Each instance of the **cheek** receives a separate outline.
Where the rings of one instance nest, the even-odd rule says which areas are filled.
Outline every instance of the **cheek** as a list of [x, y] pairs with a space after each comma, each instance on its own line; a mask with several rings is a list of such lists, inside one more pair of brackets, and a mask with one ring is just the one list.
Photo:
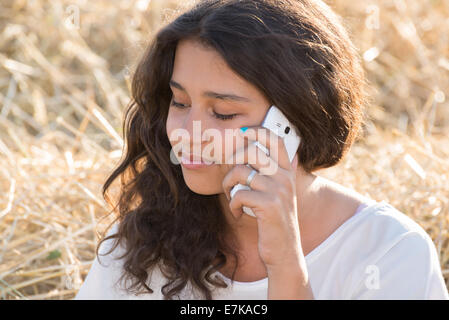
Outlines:
[[221, 145], [217, 146], [220, 149], [221, 153], [221, 160], [223, 164], [233, 155], [239, 146], [237, 143], [237, 138], [232, 135], [230, 135], [226, 136], [224, 132], [223, 132]]
[[[169, 139], [170, 139], [174, 130], [181, 127], [182, 121], [181, 117], [177, 116], [176, 113], [169, 111], [167, 118], [166, 125], [166, 132]], [[171, 141], [172, 144], [175, 142]]]

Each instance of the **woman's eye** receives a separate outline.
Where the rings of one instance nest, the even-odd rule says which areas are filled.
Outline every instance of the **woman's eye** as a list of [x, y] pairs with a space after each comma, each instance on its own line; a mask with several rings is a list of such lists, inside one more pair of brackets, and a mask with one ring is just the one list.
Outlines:
[[227, 115], [219, 114], [214, 111], [213, 114], [214, 112], [214, 117], [215, 117], [221, 120], [230, 120], [234, 118], [237, 114], [233, 114]]
[[[214, 111], [213, 113], [216, 118], [224, 121], [226, 120], [230, 120], [234, 118], [237, 114], [235, 114], [225, 115], [217, 113]], [[176, 107], [179, 108], [183, 109], [187, 107], [186, 105], [178, 103], [173, 100], [172, 101], [171, 105]]]
[[171, 105], [172, 105], [179, 108], [184, 108], [187, 107], [183, 104], [178, 103], [173, 100], [172, 101]]

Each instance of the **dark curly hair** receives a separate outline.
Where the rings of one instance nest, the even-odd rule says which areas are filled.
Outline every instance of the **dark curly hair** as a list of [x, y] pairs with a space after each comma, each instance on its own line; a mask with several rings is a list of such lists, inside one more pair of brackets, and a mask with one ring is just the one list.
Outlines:
[[122, 277], [133, 280], [127, 290], [141, 293], [154, 292], [147, 283], [150, 270], [159, 263], [163, 263], [163, 273], [168, 281], [161, 289], [165, 299], [171, 299], [182, 291], [189, 281], [208, 299], [213, 299], [207, 284], [227, 287], [221, 279], [212, 278], [212, 274], [226, 264], [228, 254], [236, 259], [232, 281], [238, 264], [237, 251], [233, 238], [225, 239], [225, 234], [233, 234], [223, 214], [218, 195], [202, 195], [194, 193], [186, 186], [180, 166], [173, 164], [170, 158], [171, 145], [166, 132], [166, 122], [172, 94], [169, 83], [172, 74], [177, 43], [183, 39], [194, 40], [208, 48], [212, 48], [220, 54], [231, 69], [255, 86], [295, 124], [302, 138], [298, 153], [299, 164], [308, 172], [333, 166], [343, 158], [356, 138], [363, 122], [363, 108], [366, 101], [364, 72], [358, 54], [341, 19], [324, 2], [317, 0], [207, 0], [196, 2], [186, 11], [180, 13], [156, 33], [136, 69], [132, 81], [132, 99], [125, 113], [123, 128], [126, 151], [118, 166], [107, 179], [103, 187], [103, 195], [110, 204], [108, 193], [109, 186], [120, 176], [120, 193], [113, 211], [117, 212], [118, 232], [100, 240], [96, 253], [103, 241], [116, 238], [114, 248], [123, 241], [126, 249], [120, 259], [124, 259]]

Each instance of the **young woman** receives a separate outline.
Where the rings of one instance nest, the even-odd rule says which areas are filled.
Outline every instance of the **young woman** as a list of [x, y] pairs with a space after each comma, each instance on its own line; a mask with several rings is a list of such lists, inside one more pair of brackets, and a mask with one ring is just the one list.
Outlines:
[[[117, 221], [97, 247], [97, 257], [76, 299], [449, 299], [435, 247], [427, 233], [415, 222], [384, 201], [378, 202], [312, 173], [335, 165], [347, 154], [363, 123], [363, 108], [366, 103], [364, 74], [357, 53], [339, 18], [322, 1], [304, 0], [202, 0], [158, 32], [135, 72], [132, 88], [132, 101], [126, 113], [124, 129], [127, 148], [125, 157], [105, 183], [103, 193], [120, 175], [122, 184]], [[271, 105], [277, 106], [296, 127], [301, 138], [299, 149], [291, 163], [280, 138], [276, 149], [259, 137], [265, 130], [260, 125]], [[191, 138], [182, 147], [201, 150], [211, 146], [212, 153], [174, 152], [178, 140], [172, 138], [177, 129], [183, 129]], [[215, 137], [225, 135], [225, 130], [238, 131], [242, 126], [254, 129], [232, 137], [244, 143], [241, 149]], [[269, 155], [258, 153], [250, 168], [246, 166], [256, 141], [270, 149]], [[251, 190], [239, 190], [231, 200], [230, 189], [238, 183], [250, 186]], [[264, 161], [276, 166], [275, 174], [262, 174]], [[229, 151], [245, 163], [229, 163], [224, 155]], [[242, 206], [251, 207], [255, 217], [242, 212]], [[207, 131], [218, 133], [213, 139], [202, 134]], [[202, 164], [194, 165], [192, 160], [201, 160]]]

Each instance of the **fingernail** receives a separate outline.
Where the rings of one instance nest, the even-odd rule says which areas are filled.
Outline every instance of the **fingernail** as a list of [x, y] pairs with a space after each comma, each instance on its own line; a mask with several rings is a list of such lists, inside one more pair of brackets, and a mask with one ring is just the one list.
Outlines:
[[248, 128], [249, 127], [241, 127], [240, 129], [240, 133], [244, 133]]

